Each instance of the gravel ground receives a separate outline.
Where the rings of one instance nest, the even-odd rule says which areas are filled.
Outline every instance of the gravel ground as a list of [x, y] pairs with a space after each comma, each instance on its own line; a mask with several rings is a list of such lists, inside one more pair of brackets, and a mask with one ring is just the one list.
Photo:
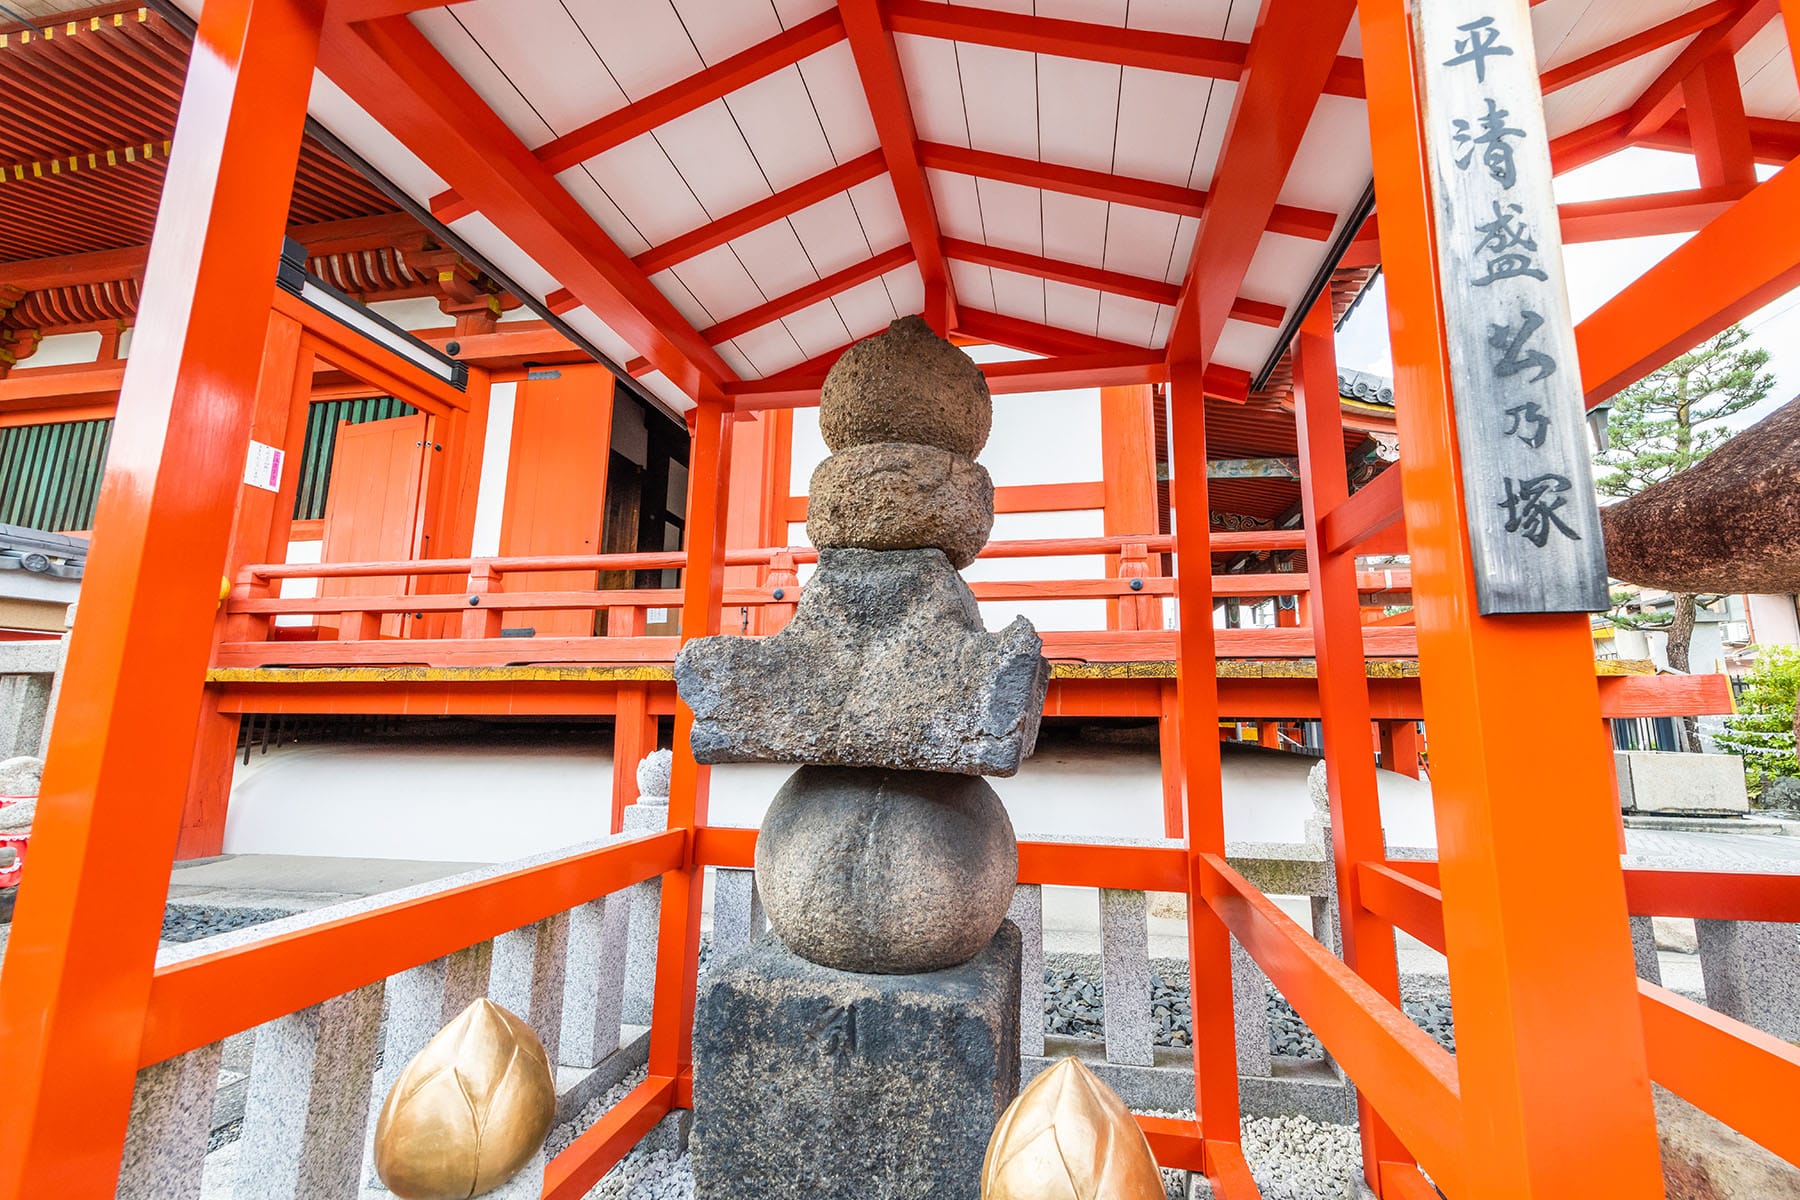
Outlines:
[[271, 908], [248, 908], [171, 904], [165, 909], [161, 938], [166, 942], [188, 943], [293, 915], [291, 910]]
[[[1067, 966], [1045, 968], [1046, 1030], [1049, 1034], [1098, 1040], [1103, 1038], [1104, 992], [1102, 981], [1093, 970]], [[1408, 976], [1402, 982], [1403, 1009], [1418, 1025], [1453, 1053], [1456, 1045], [1446, 979], [1435, 976]], [[1186, 978], [1167, 979], [1160, 973], [1153, 973], [1151, 1003], [1156, 1025], [1152, 1039], [1159, 1046], [1188, 1046], [1191, 1038], [1191, 1011]], [[1323, 1058], [1324, 1049], [1285, 999], [1271, 988], [1267, 994], [1270, 1053], [1301, 1058]]]
[[1248, 1165], [1264, 1200], [1354, 1200], [1361, 1171], [1360, 1141], [1357, 1130], [1350, 1126], [1318, 1123], [1299, 1115], [1246, 1119], [1242, 1124], [1243, 1147]]

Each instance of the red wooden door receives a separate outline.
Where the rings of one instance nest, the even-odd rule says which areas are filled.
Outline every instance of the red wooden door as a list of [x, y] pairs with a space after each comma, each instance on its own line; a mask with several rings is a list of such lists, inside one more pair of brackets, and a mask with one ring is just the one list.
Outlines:
[[[426, 451], [427, 416], [422, 412], [410, 416], [360, 424], [340, 424], [337, 431], [323, 527], [322, 562], [364, 562], [410, 560], [418, 556], [420, 532], [420, 507]], [[321, 596], [390, 595], [407, 591], [408, 576], [322, 579]], [[402, 636], [407, 617], [392, 614], [379, 623], [383, 637]], [[336, 622], [320, 621], [321, 626], [336, 626]]]
[[[614, 379], [603, 367], [591, 366], [560, 367], [555, 378], [530, 379], [518, 385], [499, 548], [501, 556], [600, 554], [611, 438]], [[538, 611], [509, 614], [504, 623], [509, 628], [532, 628], [539, 637], [592, 635], [596, 621], [592, 611]], [[597, 571], [541, 573], [506, 578], [503, 589], [510, 591], [587, 591], [597, 587]]]

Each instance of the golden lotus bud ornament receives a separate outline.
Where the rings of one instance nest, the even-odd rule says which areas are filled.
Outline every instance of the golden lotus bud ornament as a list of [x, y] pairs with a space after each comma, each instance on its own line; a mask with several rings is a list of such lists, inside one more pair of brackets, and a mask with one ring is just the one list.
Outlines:
[[1122, 1101], [1076, 1058], [1065, 1058], [1035, 1078], [1004, 1112], [990, 1140], [982, 1170], [981, 1200], [1165, 1200], [1165, 1187], [1146, 1138]]
[[379, 1115], [374, 1142], [374, 1165], [384, 1185], [401, 1200], [468, 1200], [499, 1187], [529, 1163], [549, 1133], [556, 1101], [554, 1075], [542, 1044], [530, 1027], [512, 1013], [484, 998], [478, 999], [447, 1025], [405, 1066], [386, 1098]]

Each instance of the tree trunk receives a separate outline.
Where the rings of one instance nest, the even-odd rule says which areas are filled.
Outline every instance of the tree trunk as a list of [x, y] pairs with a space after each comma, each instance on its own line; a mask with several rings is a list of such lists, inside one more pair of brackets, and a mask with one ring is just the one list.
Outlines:
[[[1667, 636], [1667, 658], [1671, 668], [1687, 674], [1690, 670], [1690, 652], [1697, 611], [1696, 595], [1692, 593], [1676, 593], [1675, 599], [1674, 617]], [[1701, 748], [1698, 738], [1696, 718], [1684, 715], [1679, 722], [1681, 749], [1688, 752], [1699, 752]]]

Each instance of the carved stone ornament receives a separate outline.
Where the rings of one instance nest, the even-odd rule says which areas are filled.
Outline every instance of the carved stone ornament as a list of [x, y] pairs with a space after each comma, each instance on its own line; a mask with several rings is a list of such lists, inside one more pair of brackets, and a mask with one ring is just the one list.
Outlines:
[[1038, 1075], [1022, 1092], [1002, 1116], [993, 1133], [982, 1167], [981, 1200], [1163, 1200], [1167, 1192], [1145, 1136], [1122, 1101], [1077, 1059], [1067, 1057]]
[[439, 1032], [403, 1069], [380, 1110], [374, 1142], [375, 1167], [383, 1183], [401, 1200], [467, 1200], [498, 1188], [530, 1162], [549, 1132], [555, 1108], [554, 1077], [543, 1046], [531, 1028], [512, 1013], [484, 998], [475, 1001]]

